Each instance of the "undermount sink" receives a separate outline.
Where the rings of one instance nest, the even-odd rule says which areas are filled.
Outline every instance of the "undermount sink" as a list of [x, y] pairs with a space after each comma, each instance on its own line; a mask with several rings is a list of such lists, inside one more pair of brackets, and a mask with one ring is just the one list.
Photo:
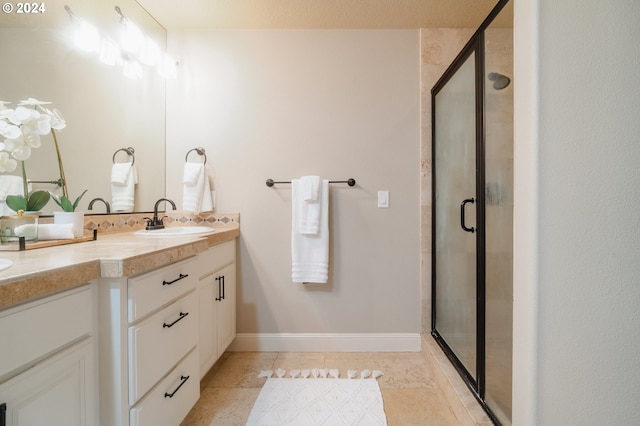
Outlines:
[[8, 268], [12, 266], [13, 265], [13, 261], [4, 258], [0, 258], [0, 271]]
[[162, 229], [152, 230], [140, 230], [135, 232], [134, 235], [147, 236], [157, 237], [170, 236], [180, 236], [196, 234], [206, 234], [215, 232], [214, 228], [207, 226], [177, 226], [173, 227], [167, 227]]

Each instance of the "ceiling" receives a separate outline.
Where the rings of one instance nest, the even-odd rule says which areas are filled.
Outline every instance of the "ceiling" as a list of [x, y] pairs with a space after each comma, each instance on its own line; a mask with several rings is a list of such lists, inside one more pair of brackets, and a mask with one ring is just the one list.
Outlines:
[[498, 0], [135, 0], [141, 5], [167, 30], [184, 29], [408, 29], [443, 27], [458, 27], [477, 28], [495, 5]]

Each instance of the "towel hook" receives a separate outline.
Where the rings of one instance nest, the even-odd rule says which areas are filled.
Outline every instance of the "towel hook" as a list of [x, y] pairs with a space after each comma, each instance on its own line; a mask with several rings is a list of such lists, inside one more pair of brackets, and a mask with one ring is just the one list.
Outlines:
[[191, 152], [196, 151], [198, 155], [203, 156], [204, 158], [203, 164], [204, 162], [206, 165], [207, 159], [205, 152], [205, 149], [202, 147], [196, 147], [198, 148], [194, 148], [188, 151], [185, 157], [185, 162], [188, 162], [188, 157]]
[[131, 164], [133, 165], [135, 161], [135, 155], [134, 157], [135, 150], [132, 146], [127, 148], [121, 148], [117, 150], [114, 152], [112, 160], [115, 165], [116, 161], [116, 156], [118, 152], [123, 151], [127, 153], [132, 159]]

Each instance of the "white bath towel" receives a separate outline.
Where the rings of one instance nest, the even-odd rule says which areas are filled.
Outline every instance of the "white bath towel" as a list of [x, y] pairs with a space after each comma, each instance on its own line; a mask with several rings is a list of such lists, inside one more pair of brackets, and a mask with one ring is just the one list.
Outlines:
[[9, 195], [23, 195], [24, 190], [23, 187], [23, 181], [22, 177], [18, 176], [10, 175], [0, 175], [0, 215], [15, 215], [16, 213], [6, 205], [6, 197]]
[[[292, 282], [313, 283], [326, 283], [328, 279], [329, 247], [329, 229], [328, 224], [329, 202], [329, 181], [324, 179], [319, 187], [318, 202], [308, 202], [304, 200], [300, 189], [300, 180], [292, 179]], [[301, 233], [300, 225], [302, 216], [306, 215], [308, 220], [310, 207], [317, 207], [318, 217], [318, 232], [314, 234], [308, 233]]]
[[136, 167], [130, 163], [115, 163], [112, 167], [111, 184], [112, 200], [111, 207], [113, 212], [131, 212], [134, 210], [135, 198], [135, 186], [138, 182], [138, 176]]
[[[203, 163], [194, 163], [186, 162], [183, 175], [183, 197], [182, 210], [189, 212], [197, 213], [213, 210], [213, 203], [211, 187], [211, 169]], [[194, 182], [194, 177], [197, 177]]]

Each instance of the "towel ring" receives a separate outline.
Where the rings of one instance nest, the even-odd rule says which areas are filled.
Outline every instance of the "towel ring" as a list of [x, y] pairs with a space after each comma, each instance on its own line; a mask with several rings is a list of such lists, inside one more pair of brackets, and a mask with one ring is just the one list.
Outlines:
[[133, 165], [135, 161], [135, 157], [134, 155], [135, 151], [134, 148], [130, 147], [126, 148], [121, 148], [114, 152], [112, 160], [115, 165], [116, 161], [116, 156], [118, 152], [123, 151], [127, 153], [132, 159], [131, 164]]
[[205, 149], [202, 147], [196, 147], [198, 148], [194, 148], [188, 151], [185, 157], [185, 162], [188, 162], [188, 157], [191, 152], [196, 151], [199, 155], [204, 157], [204, 159], [203, 163], [205, 163], [206, 165], [207, 159], [205, 152]]

